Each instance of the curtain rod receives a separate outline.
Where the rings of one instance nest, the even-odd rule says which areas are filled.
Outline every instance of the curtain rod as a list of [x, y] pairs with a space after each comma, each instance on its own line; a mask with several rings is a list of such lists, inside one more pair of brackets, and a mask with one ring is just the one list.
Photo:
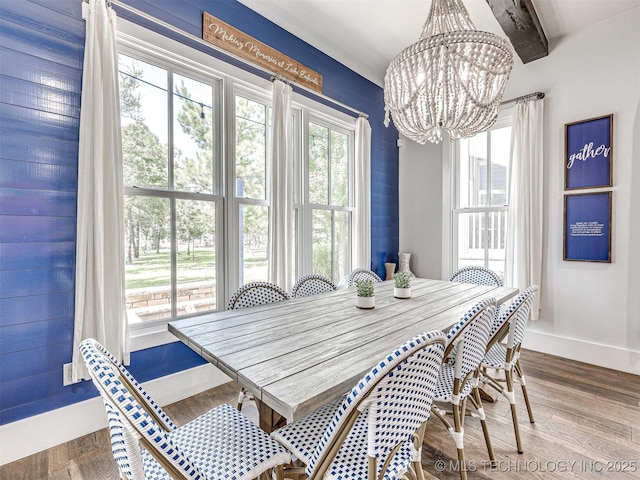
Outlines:
[[[278, 80], [283, 82], [292, 87], [292, 81], [280, 74], [274, 74], [268, 79], [272, 82]], [[341, 107], [347, 108], [351, 111], [358, 114], [358, 117], [361, 117], [367, 119], [369, 118], [369, 115], [352, 109], [346, 105], [340, 104]], [[327, 99], [332, 102], [338, 104], [338, 102], [332, 99]], [[325, 98], [327, 97], [322, 97]]]
[[[221, 49], [186, 31], [179, 29], [168, 23], [149, 15], [142, 11], [128, 5], [118, 0], [110, 0], [111, 4], [154, 23], [162, 27], [189, 39], [197, 42], [207, 47], [220, 52], [241, 62], [246, 65], [253, 67], [266, 73], [273, 73], [262, 67], [255, 65], [240, 57]], [[334, 99], [313, 91], [302, 85], [296, 84], [296, 87], [331, 103], [357, 115], [368, 118], [368, 115], [345, 104]], [[89, 0], [82, 0], [83, 2], [88, 3]]]
[[544, 98], [545, 97], [545, 93], [541, 92], [537, 92], [525, 95], [508, 100], [501, 102], [501, 105], [509, 104], [510, 103], [517, 102], [521, 100], [540, 99]]

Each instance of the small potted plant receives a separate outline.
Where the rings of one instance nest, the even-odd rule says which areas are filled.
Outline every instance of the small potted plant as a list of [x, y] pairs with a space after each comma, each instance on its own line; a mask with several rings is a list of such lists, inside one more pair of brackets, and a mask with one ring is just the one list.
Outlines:
[[374, 284], [372, 280], [366, 279], [360, 279], [355, 281], [357, 295], [356, 300], [356, 307], [363, 309], [372, 309], [375, 307]]
[[406, 299], [411, 297], [411, 280], [412, 274], [409, 272], [397, 272], [394, 277], [394, 297], [402, 299]]

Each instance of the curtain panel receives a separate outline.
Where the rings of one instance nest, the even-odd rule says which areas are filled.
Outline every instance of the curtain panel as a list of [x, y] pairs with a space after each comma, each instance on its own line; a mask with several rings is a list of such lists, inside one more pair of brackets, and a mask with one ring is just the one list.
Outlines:
[[272, 91], [271, 150], [272, 173], [271, 178], [271, 206], [269, 218], [269, 281], [289, 291], [292, 287], [293, 212], [292, 198], [293, 194], [293, 173], [291, 127], [291, 103], [292, 87], [277, 79], [273, 81]]
[[[505, 285], [515, 287], [522, 291], [534, 284], [541, 286], [543, 227], [543, 99], [518, 102], [514, 109], [510, 154], [508, 197], [509, 203], [507, 222]], [[539, 315], [540, 295], [537, 295], [531, 310], [531, 320], [537, 320]]]
[[74, 382], [90, 378], [78, 349], [80, 341], [89, 337], [94, 338], [121, 360], [128, 363], [127, 340], [127, 327], [124, 292], [123, 190], [118, 71], [116, 44], [116, 15], [112, 8], [107, 6], [105, 0], [90, 0], [86, 11], [86, 35], [84, 56], [80, 121], [78, 176], [74, 335], [72, 365], [72, 378]]
[[371, 127], [367, 118], [361, 115], [356, 121], [355, 142], [355, 217], [354, 240], [354, 259], [353, 264], [355, 268], [372, 268], [371, 261], [371, 233], [370, 220], [371, 188]]

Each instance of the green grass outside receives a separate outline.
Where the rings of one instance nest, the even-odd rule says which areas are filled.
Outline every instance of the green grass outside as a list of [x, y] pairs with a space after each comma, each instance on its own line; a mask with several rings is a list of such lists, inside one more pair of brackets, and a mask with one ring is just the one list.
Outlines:
[[[125, 265], [126, 277], [126, 290], [157, 286], [168, 286], [170, 282], [170, 250], [162, 250], [158, 253], [151, 251], [145, 253], [141, 252], [140, 257], [133, 259], [133, 265]], [[187, 255], [186, 248], [178, 253], [177, 262], [177, 279], [179, 284], [203, 281], [209, 281], [215, 278], [215, 254], [212, 249], [204, 248], [197, 248], [194, 255]], [[246, 256], [244, 260], [246, 265], [251, 265], [251, 269], [265, 269], [267, 264], [263, 250], [255, 253], [253, 258]]]
[[[154, 252], [141, 253], [139, 258], [133, 259], [133, 264], [125, 266], [126, 276], [126, 289], [130, 289], [170, 285], [170, 250], [162, 250], [158, 253]], [[177, 276], [178, 284], [201, 281], [209, 281], [215, 277], [215, 255], [212, 249], [196, 249], [195, 256], [187, 255], [186, 251], [180, 251], [177, 257]]]

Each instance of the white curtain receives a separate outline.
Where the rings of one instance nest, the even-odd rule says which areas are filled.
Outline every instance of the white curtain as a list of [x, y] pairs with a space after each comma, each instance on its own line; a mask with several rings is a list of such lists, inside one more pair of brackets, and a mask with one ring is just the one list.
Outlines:
[[[507, 226], [505, 285], [516, 287], [522, 291], [533, 284], [541, 286], [543, 226], [543, 99], [516, 103], [513, 120], [510, 154], [508, 197], [509, 203]], [[539, 313], [540, 295], [537, 295], [531, 310], [531, 318], [537, 321]]]
[[72, 368], [73, 382], [89, 377], [78, 349], [80, 341], [89, 337], [95, 338], [122, 361], [127, 362], [127, 325], [124, 298], [124, 253], [122, 164], [116, 41], [116, 13], [105, 4], [105, 0], [90, 0], [86, 14], [86, 28], [80, 120], [78, 175], [75, 293], [75, 317]]
[[271, 130], [271, 158], [272, 164], [271, 187], [271, 208], [269, 218], [269, 230], [270, 234], [269, 249], [269, 281], [289, 291], [292, 286], [293, 213], [292, 209], [293, 183], [293, 173], [291, 143], [291, 87], [283, 82], [276, 79], [273, 83]]
[[371, 231], [370, 227], [371, 179], [371, 127], [367, 118], [361, 115], [356, 121], [355, 144], [355, 196], [354, 261], [354, 268], [371, 268]]

